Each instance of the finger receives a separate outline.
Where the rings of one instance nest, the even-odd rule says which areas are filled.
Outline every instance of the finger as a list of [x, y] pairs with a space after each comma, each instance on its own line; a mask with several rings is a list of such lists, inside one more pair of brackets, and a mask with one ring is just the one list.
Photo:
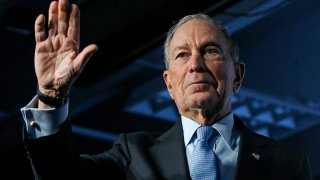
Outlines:
[[71, 9], [70, 17], [69, 21], [68, 34], [67, 34], [69, 38], [73, 40], [79, 44], [80, 38], [80, 12], [78, 6], [74, 4], [72, 4]]
[[80, 52], [74, 61], [74, 67], [75, 71], [79, 71], [78, 72], [82, 71], [83, 68], [90, 58], [94, 52], [96, 52], [98, 49], [97, 45], [93, 44], [91, 45], [90, 45], [86, 47], [81, 51], [83, 52]]
[[48, 26], [48, 36], [51, 37], [57, 33], [58, 21], [58, 2], [56, 1], [52, 1], [54, 2], [51, 2], [49, 9]]
[[58, 34], [61, 34], [66, 35], [68, 26], [68, 1], [66, 0], [60, 0], [58, 6]]
[[45, 16], [41, 14], [36, 18], [34, 29], [35, 29], [35, 37], [36, 43], [38, 43], [44, 41], [46, 38], [46, 34], [44, 24], [45, 26]]

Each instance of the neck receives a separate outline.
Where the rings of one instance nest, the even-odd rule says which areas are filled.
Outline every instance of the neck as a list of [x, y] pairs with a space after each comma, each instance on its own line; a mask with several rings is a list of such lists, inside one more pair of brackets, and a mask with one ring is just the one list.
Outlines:
[[180, 114], [184, 116], [185, 116], [197, 122], [198, 124], [203, 125], [212, 125], [214, 124], [231, 112], [231, 110], [225, 110], [221, 109], [221, 110], [216, 112], [212, 112], [202, 109], [198, 109], [194, 108], [187, 112], [183, 113]]

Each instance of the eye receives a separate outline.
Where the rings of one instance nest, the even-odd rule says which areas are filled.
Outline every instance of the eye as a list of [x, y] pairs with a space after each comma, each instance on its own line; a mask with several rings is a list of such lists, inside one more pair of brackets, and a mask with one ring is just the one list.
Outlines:
[[189, 53], [185, 52], [181, 52], [177, 54], [176, 59], [182, 58], [183, 59], [187, 58], [189, 55]]
[[221, 50], [218, 48], [214, 46], [207, 46], [209, 47], [205, 47], [202, 52], [202, 54], [204, 58], [204, 59], [209, 60], [219, 60], [221, 56]]
[[218, 54], [221, 52], [215, 47], [207, 47], [205, 48], [203, 53], [206, 54]]

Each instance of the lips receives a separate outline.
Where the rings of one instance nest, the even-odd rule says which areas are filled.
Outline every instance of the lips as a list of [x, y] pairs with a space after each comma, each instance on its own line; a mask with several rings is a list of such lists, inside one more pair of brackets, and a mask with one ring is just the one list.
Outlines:
[[207, 81], [196, 81], [191, 83], [188, 85], [199, 84], [212, 84]]
[[205, 80], [197, 80], [195, 81], [189, 82], [187, 86], [187, 87], [193, 85], [203, 85], [201, 84], [205, 85], [208, 84], [206, 85], [210, 85], [214, 87], [215, 87], [216, 82], [215, 84], [213, 81]]
[[213, 77], [208, 74], [193, 74], [191, 75], [190, 73], [190, 76], [186, 77], [185, 85], [187, 85], [184, 87], [188, 87], [192, 85], [205, 85], [214, 86], [212, 87], [217, 88], [217, 82], [214, 77]]

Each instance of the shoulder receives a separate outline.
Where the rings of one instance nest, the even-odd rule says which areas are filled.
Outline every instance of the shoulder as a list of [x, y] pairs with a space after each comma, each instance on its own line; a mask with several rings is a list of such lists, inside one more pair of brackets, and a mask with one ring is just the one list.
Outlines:
[[140, 145], [148, 146], [152, 144], [162, 133], [158, 132], [154, 132], [142, 131], [140, 132], [136, 132], [124, 134], [120, 134], [118, 139], [115, 143], [115, 145], [121, 143], [119, 144], [123, 144], [123, 143], [129, 146], [142, 146]]
[[251, 146], [256, 147], [258, 148], [256, 149], [260, 149], [261, 154], [264, 154], [265, 158], [269, 159], [273, 161], [275, 166], [283, 166], [280, 168], [287, 167], [299, 167], [304, 166], [308, 164], [308, 158], [306, 154], [297, 148], [280, 140], [273, 139], [256, 133], [252, 131], [248, 130], [246, 130], [247, 135], [243, 136], [245, 138], [249, 138], [246, 140], [251, 140], [254, 145]]
[[150, 146], [157, 142], [162, 141], [166, 141], [173, 138], [174, 137], [179, 137], [177, 138], [183, 137], [183, 133], [181, 121], [179, 121], [176, 123], [170, 128], [168, 130], [164, 132], [144, 131], [129, 133], [124, 134], [120, 134], [118, 139], [115, 143], [120, 142], [131, 145], [137, 145], [141, 144], [145, 146], [150, 145]]
[[272, 158], [280, 161], [291, 160], [296, 162], [300, 162], [302, 159], [306, 158], [306, 156], [302, 151], [295, 147], [280, 140], [270, 138], [257, 133], [251, 130], [245, 126], [239, 118], [236, 118], [236, 126], [238, 130], [240, 130], [241, 134], [242, 142], [244, 146], [254, 149], [259, 149], [265, 153], [263, 154], [265, 154]]
[[253, 136], [256, 140], [257, 141], [265, 142], [266, 144], [267, 149], [271, 152], [275, 153], [275, 155], [283, 157], [289, 157], [287, 158], [294, 157], [300, 157], [305, 156], [303, 152], [297, 148], [280, 140], [270, 138], [256, 133], [251, 131], [251, 136]]
[[124, 134], [121, 135], [127, 136], [125, 137], [129, 140], [144, 140], [148, 141], [148, 140], [150, 141], [154, 140], [159, 137], [159, 136], [163, 134], [164, 133], [158, 132], [142, 131], [138, 132], [136, 132]]

